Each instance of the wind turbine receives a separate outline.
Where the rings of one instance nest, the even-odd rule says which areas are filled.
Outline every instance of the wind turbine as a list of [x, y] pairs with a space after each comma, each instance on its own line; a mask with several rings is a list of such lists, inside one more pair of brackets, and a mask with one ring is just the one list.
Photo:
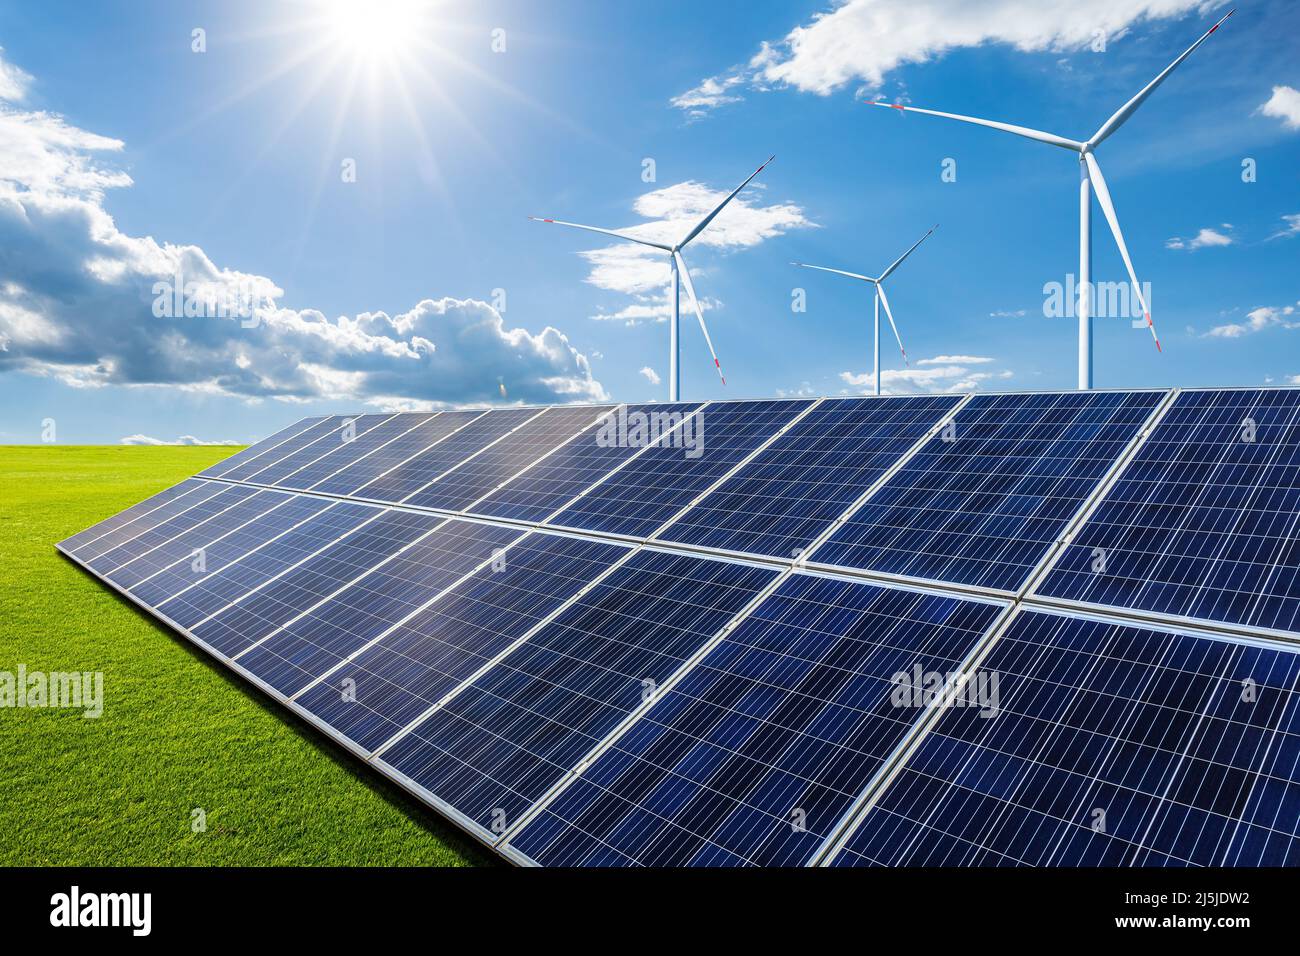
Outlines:
[[968, 116], [881, 102], [875, 102], [878, 106], [948, 118], [1001, 130], [1030, 139], [1071, 150], [1079, 154], [1080, 170], [1080, 241], [1078, 291], [1079, 345], [1078, 384], [1079, 389], [1091, 389], [1093, 380], [1090, 263], [1091, 257], [1091, 193], [1094, 189], [1127, 270], [1158, 351], [1160, 345], [1147, 303], [1139, 285], [1119, 224], [1116, 212], [1106, 183], [1094, 153], [1096, 147], [1119, 129], [1160, 84], [1235, 11], [1231, 10], [1143, 89], [1110, 117], [1088, 140], [1080, 142], [1037, 130]]
[[793, 261], [792, 265], [823, 271], [871, 283], [874, 287], [874, 356], [875, 368], [874, 379], [875, 393], [878, 397], [881, 393], [880, 342], [880, 308], [883, 303], [890, 324], [899, 346], [905, 365], [909, 362], [882, 284], [920, 244], [934, 232], [936, 225], [893, 262], [880, 276], [875, 278], [832, 268]]
[[672, 245], [655, 242], [612, 230], [546, 218], [528, 217], [530, 220], [567, 226], [603, 234], [658, 249], [668, 254], [672, 273], [671, 292], [672, 312], [670, 330], [669, 401], [680, 402], [679, 352], [679, 319], [680, 315], [679, 286], [684, 285], [723, 385], [725, 380], [704, 319], [685, 261], [680, 250], [701, 233], [732, 199], [733, 199], [776, 157], [772, 156], [757, 169], [690, 230], [683, 239]]

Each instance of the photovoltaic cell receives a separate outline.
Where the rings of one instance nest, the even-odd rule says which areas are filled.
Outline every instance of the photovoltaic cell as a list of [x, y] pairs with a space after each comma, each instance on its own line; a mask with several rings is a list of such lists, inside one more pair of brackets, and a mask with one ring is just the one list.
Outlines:
[[191, 479], [178, 486], [183, 489], [179, 494], [172, 495], [158, 505], [139, 514], [130, 521], [118, 525], [93, 538], [87, 539], [75, 548], [74, 555], [85, 564], [89, 564], [97, 558], [212, 497], [231, 486], [216, 482], [198, 481]]
[[444, 594], [329, 677], [296, 698], [297, 703], [369, 752], [387, 741], [501, 653], [628, 552], [626, 547], [565, 536], [533, 533], [508, 549], [500, 566], [484, 569]]
[[823, 402], [754, 459], [689, 510], [658, 537], [664, 540], [786, 559], [805, 549], [959, 401], [954, 396], [848, 399]]
[[1297, 716], [1298, 655], [1279, 646], [1200, 637], [1031, 611], [1021, 615], [994, 645], [982, 669], [998, 676], [998, 715], [987, 720], [971, 708], [949, 708], [850, 837], [834, 864], [1146, 866], [1213, 865], [1294, 865], [1300, 862], [1300, 720]]
[[1229, 624], [1291, 632], [1300, 632], [1300, 390], [1200, 390], [1181, 393], [1037, 589], [1042, 595]]
[[393, 555], [400, 549], [433, 528], [442, 520], [435, 516], [404, 512], [385, 511], [286, 573], [192, 628], [194, 635], [222, 654], [233, 657]]
[[354, 496], [392, 502], [398, 502], [418, 491], [427, 484], [537, 414], [538, 409], [498, 409], [481, 414], [462, 428], [367, 484], [355, 489]]
[[284, 501], [262, 514], [258, 519], [218, 535], [215, 530], [212, 537], [204, 545], [204, 561], [199, 565], [187, 554], [167, 567], [131, 587], [131, 593], [147, 605], [157, 606], [198, 583], [206, 580], [295, 526], [331, 507], [332, 502], [323, 499], [294, 496], [267, 490], [260, 497], [268, 499], [278, 498]]
[[808, 863], [921, 713], [919, 701], [897, 699], [898, 676], [955, 672], [1003, 606], [795, 573], [772, 594], [510, 842], [512, 847], [543, 865], [636, 865], [659, 866], [740, 865], [796, 866]]
[[[124, 589], [129, 589], [180, 560], [206, 565], [206, 546], [216, 538], [288, 501], [288, 496], [278, 492], [230, 486], [231, 490], [244, 493], [236, 496], [218, 496], [182, 515], [185, 520], [166, 540], [132, 560], [107, 572], [107, 578]], [[199, 513], [215, 504], [220, 504], [220, 510], [203, 519]]]
[[324, 416], [319, 416], [298, 421], [289, 426], [235, 454], [230, 456], [200, 472], [201, 477], [223, 477], [229, 472], [244, 465], [253, 459], [272, 449], [293, 436], [324, 421]]
[[296, 693], [410, 615], [525, 533], [513, 528], [451, 520], [424, 535], [334, 596], [328, 603], [291, 622], [237, 658], [240, 665], [289, 697]]
[[305, 467], [341, 448], [350, 447], [356, 440], [391, 417], [387, 415], [363, 415], [344, 418], [338, 426], [309, 444], [250, 474], [244, 480], [265, 485], [276, 485]]
[[[540, 522], [644, 449], [644, 445], [618, 440], [617, 429], [611, 440], [611, 427], [603, 422], [592, 426], [560, 448], [553, 454], [474, 505], [473, 512], [483, 515]], [[699, 407], [698, 403], [627, 406], [616, 411], [614, 422], [645, 420], [654, 415], [666, 416], [660, 422], [677, 421]]]
[[245, 554], [214, 573], [201, 576], [175, 595], [160, 603], [160, 610], [181, 626], [190, 628], [329, 545], [376, 516], [377, 508], [338, 501], [282, 532], [272, 528], [257, 528], [268, 537]]
[[58, 548], [69, 553], [76, 553], [84, 546], [108, 533], [126, 525], [174, 499], [204, 486], [205, 482], [189, 479], [162, 491], [60, 542]]
[[274, 483], [279, 487], [306, 490], [324, 481], [339, 471], [379, 448], [386, 445], [418, 425], [429, 421], [432, 416], [425, 414], [396, 414], [362, 432], [362, 421], [357, 421], [357, 429], [352, 440], [338, 442], [337, 447]]
[[[720, 402], [696, 411], [687, 427], [665, 437], [551, 520], [550, 524], [638, 537], [650, 535], [812, 404], [808, 401]], [[677, 435], [691, 440], [687, 445]]]
[[1162, 399], [1163, 392], [1070, 392], [976, 396], [956, 414], [952, 433], [934, 437], [856, 511], [816, 552], [816, 562], [1014, 592], [1023, 584]]
[[643, 695], [664, 682], [756, 595], [776, 574], [771, 569], [644, 551], [619, 568], [382, 754], [379, 758], [489, 832], [494, 821], [512, 822], [643, 701]]
[[441, 412], [430, 416], [421, 424], [335, 472], [312, 487], [313, 491], [329, 494], [351, 495], [363, 487], [482, 415], [481, 411]]
[[465, 461], [428, 487], [406, 499], [405, 504], [449, 510], [462, 510], [569, 439], [593, 421], [604, 409], [593, 406], [560, 406], [547, 409], [539, 416], [529, 421], [479, 454]]
[[236, 481], [250, 480], [252, 476], [266, 468], [297, 453], [301, 449], [310, 445], [323, 436], [331, 434], [345, 422], [345, 416], [329, 416], [318, 420], [257, 456], [245, 458], [241, 455], [232, 456], [243, 460], [219, 472], [212, 468], [213, 474], [227, 480]]

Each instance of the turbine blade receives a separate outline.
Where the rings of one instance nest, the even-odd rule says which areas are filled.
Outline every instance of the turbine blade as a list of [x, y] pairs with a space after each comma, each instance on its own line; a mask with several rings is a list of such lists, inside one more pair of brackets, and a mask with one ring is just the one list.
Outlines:
[[886, 314], [899, 346], [905, 365], [910, 367], [903, 344], [891, 310], [883, 285], [878, 283], [876, 287], [878, 293], [881, 301], [884, 306]]
[[827, 272], [873, 283], [877, 280], [870, 277], [841, 270], [799, 262], [792, 262], [791, 265]]
[[705, 229], [729, 202], [763, 170], [775, 157], [773, 155], [759, 167], [696, 225], [686, 237], [678, 244], [678, 248], [683, 247]]
[[602, 234], [648, 246], [665, 251], [671, 251], [671, 246], [642, 239], [611, 230], [564, 221], [528, 216], [530, 220], [544, 223], [561, 225]]
[[881, 282], [890, 275], [924, 240], [930, 236], [937, 227], [937, 223], [904, 253], [889, 266], [879, 278]]
[[1098, 199], [1111, 230], [1131, 281], [1133, 291], [1137, 296], [1158, 351], [1162, 351], [1157, 333], [1152, 321], [1149, 308], [1141, 291], [1120, 227], [1116, 212], [1098, 162], [1090, 151], [1084, 154], [1090, 178]]
[[1124, 124], [1137, 109], [1167, 77], [1177, 67], [1236, 11], [1231, 10], [1218, 21], [1182, 54], [1142, 90], [1122, 107], [1103, 124], [1088, 142], [1089, 147], [1096, 147]]
[[1068, 149], [1077, 152], [1082, 150], [1083, 144], [1057, 135], [1014, 125], [962, 115], [877, 101], [872, 104], [905, 112], [914, 112], [951, 119], [988, 127], [1012, 133], [1033, 140]]
[[696, 296], [686, 263], [679, 252], [673, 251], [673, 255], [678, 265], [678, 271], [697, 317], [706, 342], [723, 385], [725, 386], [725, 377], [722, 372], [718, 358], [713, 346], [698, 300]]

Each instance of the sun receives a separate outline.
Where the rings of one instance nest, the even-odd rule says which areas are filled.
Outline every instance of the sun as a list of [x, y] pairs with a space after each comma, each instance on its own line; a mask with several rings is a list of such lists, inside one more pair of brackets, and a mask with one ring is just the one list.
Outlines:
[[421, 35], [424, 3], [419, 0], [322, 0], [324, 19], [332, 43], [340, 52], [365, 60], [390, 59], [401, 55], [409, 50]]

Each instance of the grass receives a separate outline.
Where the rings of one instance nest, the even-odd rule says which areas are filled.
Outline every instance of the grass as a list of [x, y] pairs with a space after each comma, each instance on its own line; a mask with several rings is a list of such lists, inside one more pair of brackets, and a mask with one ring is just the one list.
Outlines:
[[[422, 806], [56, 552], [54, 543], [208, 466], [238, 449], [205, 447], [0, 447], [0, 477], [6, 490], [0, 532], [0, 671], [102, 671], [105, 709], [97, 720], [72, 710], [0, 708], [0, 865], [462, 865], [488, 862], [485, 852]], [[206, 831], [194, 833], [190, 823], [196, 807], [206, 813]]]

